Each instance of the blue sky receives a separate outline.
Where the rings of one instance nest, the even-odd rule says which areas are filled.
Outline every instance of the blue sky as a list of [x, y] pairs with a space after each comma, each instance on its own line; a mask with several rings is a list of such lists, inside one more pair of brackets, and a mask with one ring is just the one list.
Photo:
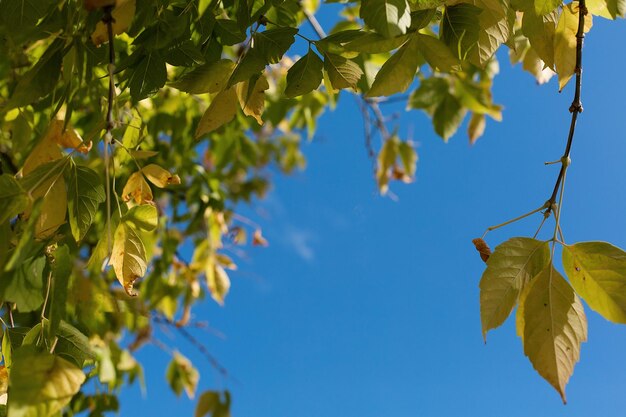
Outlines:
[[[364, 145], [362, 121], [353, 97], [342, 95], [338, 110], [324, 115], [314, 140], [303, 147], [309, 163], [306, 171], [289, 177], [273, 175], [274, 187], [269, 197], [245, 213], [263, 226], [270, 247], [251, 250], [232, 276], [232, 290], [223, 309], [209, 301], [193, 311], [197, 320], [207, 320], [226, 337], [194, 332], [234, 377], [222, 379], [199, 354], [180, 339], [165, 340], [191, 358], [202, 374], [198, 390], [228, 388], [233, 392], [233, 416], [276, 417], [491, 416], [496, 417], [621, 416], [626, 406], [626, 327], [608, 323], [586, 307], [590, 340], [582, 346], [581, 359], [567, 388], [568, 405], [563, 406], [557, 393], [535, 372], [524, 354], [512, 320], [489, 334], [486, 346], [481, 336], [477, 286], [484, 266], [470, 241], [490, 226], [540, 206], [550, 195], [559, 167], [542, 163], [560, 158], [566, 140], [573, 84], [559, 95], [555, 79], [543, 87], [501, 55], [501, 72], [494, 85], [495, 101], [506, 106], [502, 123], [490, 122], [484, 137], [471, 147], [462, 131], [446, 144], [436, 137], [426, 116], [416, 111], [405, 113], [402, 106], [384, 108], [400, 115], [400, 134], [416, 141], [420, 158], [416, 181], [411, 185], [392, 184], [399, 201], [378, 196]], [[626, 249], [626, 175], [626, 114], [624, 110], [626, 57], [622, 43], [626, 36], [624, 20], [614, 23], [597, 18], [584, 46], [583, 113], [580, 117], [567, 178], [562, 224], [566, 241], [604, 240]], [[137, 386], [121, 395], [122, 415], [193, 415], [194, 402], [173, 396], [163, 379], [169, 356], [151, 345], [138, 353], [146, 370], [147, 396], [143, 399]], [[512, 236], [532, 236], [541, 219], [537, 216], [487, 235], [492, 248]]]

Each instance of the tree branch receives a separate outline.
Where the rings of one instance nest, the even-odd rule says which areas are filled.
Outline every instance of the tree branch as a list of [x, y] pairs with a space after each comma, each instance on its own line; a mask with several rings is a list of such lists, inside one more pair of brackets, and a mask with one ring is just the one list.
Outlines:
[[554, 212], [554, 208], [561, 183], [565, 175], [567, 169], [570, 163], [570, 154], [575, 131], [578, 114], [582, 113], [583, 109], [581, 99], [582, 77], [582, 55], [583, 41], [585, 36], [584, 31], [585, 17], [588, 12], [585, 0], [579, 0], [579, 13], [578, 26], [576, 36], [577, 41], [576, 46], [576, 64], [574, 72], [576, 76], [575, 83], [575, 95], [569, 110], [572, 114], [568, 136], [565, 150], [561, 160], [561, 168], [554, 186], [553, 191], [547, 203], [548, 206], [543, 216], [548, 217], [550, 212]]
[[104, 13], [102, 21], [106, 24], [107, 28], [109, 48], [108, 77], [109, 78], [107, 110], [106, 117], [104, 141], [104, 157], [106, 184], [106, 198], [107, 220], [107, 252], [110, 257], [112, 250], [111, 209], [111, 192], [110, 169], [110, 162], [109, 147], [112, 142], [112, 131], [114, 126], [113, 115], [113, 104], [115, 92], [114, 74], [115, 68], [115, 55], [113, 25], [114, 20], [112, 13], [114, 6], [105, 6], [103, 9]]

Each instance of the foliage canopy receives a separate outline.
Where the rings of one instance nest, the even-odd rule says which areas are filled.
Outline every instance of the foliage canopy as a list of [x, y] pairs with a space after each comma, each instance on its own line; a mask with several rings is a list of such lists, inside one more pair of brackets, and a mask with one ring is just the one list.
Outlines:
[[[269, 187], [268, 166], [288, 173], [305, 165], [299, 143], [314, 134], [317, 117], [339, 102], [341, 89], [358, 96], [366, 119], [382, 142], [375, 150], [368, 132], [365, 145], [376, 158], [376, 181], [383, 195], [393, 180], [412, 181], [418, 157], [410, 141], [401, 139], [382, 116], [379, 104], [389, 96], [406, 93], [407, 109], [421, 109], [432, 121], [434, 132], [448, 141], [468, 115], [468, 136], [472, 143], [483, 134], [487, 117], [500, 121], [502, 107], [492, 102], [491, 87], [499, 66], [495, 54], [504, 44], [511, 58], [543, 84], [556, 74], [561, 90], [580, 70], [580, 42], [592, 25], [592, 15], [610, 19], [625, 16], [624, 0], [596, 0], [566, 3], [552, 0], [392, 0], [326, 1], [343, 4], [340, 19], [327, 35], [314, 18], [319, 2], [290, 0], [0, 0], [0, 295], [3, 317], [1, 387], [9, 402], [0, 411], [10, 417], [68, 415], [85, 411], [94, 416], [117, 409], [116, 391], [143, 375], [132, 353], [151, 339], [154, 323], [166, 324], [186, 334], [194, 304], [207, 296], [223, 305], [230, 287], [228, 272], [237, 266], [224, 250], [225, 245], [267, 245], [258, 226], [236, 214], [238, 205], [262, 197]], [[480, 284], [483, 334], [503, 323], [517, 304], [517, 328], [534, 368], [563, 395], [588, 330], [580, 298], [612, 322], [626, 323], [626, 253], [604, 242], [564, 245], [563, 264], [570, 283], [554, 268], [549, 242], [514, 237], [491, 252], [482, 240], [476, 242], [488, 264]], [[199, 376], [191, 361], [175, 351], [165, 373], [174, 393], [194, 396]], [[196, 415], [229, 416], [230, 393], [209, 391], [199, 396]], [[557, 184], [551, 203], [536, 209], [557, 217], [553, 246], [558, 240]], [[94, 378], [110, 389], [107, 393], [87, 392], [83, 383]], [[314, 40], [301, 33], [300, 26], [311, 22], [318, 36]], [[188, 260], [181, 249], [185, 244], [195, 248]], [[305, 51], [299, 58], [292, 52], [298, 48]]]

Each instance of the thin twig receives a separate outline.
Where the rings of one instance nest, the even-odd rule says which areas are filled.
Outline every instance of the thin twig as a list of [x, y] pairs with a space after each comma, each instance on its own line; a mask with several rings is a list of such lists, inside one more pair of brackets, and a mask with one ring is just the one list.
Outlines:
[[104, 141], [104, 156], [106, 183], [106, 198], [107, 220], [107, 253], [110, 257], [112, 250], [111, 210], [110, 159], [109, 151], [109, 147], [112, 142], [112, 131], [114, 127], [113, 114], [113, 105], [115, 90], [114, 76], [115, 66], [115, 56], [113, 26], [114, 19], [112, 15], [113, 6], [106, 6], [103, 8], [104, 14], [102, 20], [107, 27], [109, 46], [108, 79], [109, 78], [108, 97]]
[[575, 96], [568, 110], [572, 113], [569, 132], [564, 153], [561, 159], [561, 168], [553, 189], [551, 196], [548, 200], [550, 204], [547, 209], [547, 214], [554, 210], [554, 205], [556, 201], [560, 186], [570, 162], [570, 154], [575, 131], [578, 114], [582, 113], [583, 109], [581, 99], [582, 77], [582, 55], [583, 41], [585, 36], [584, 31], [585, 17], [588, 13], [585, 0], [579, 0], [579, 13], [578, 26], [576, 36], [576, 63], [574, 71], [576, 76], [575, 83]]

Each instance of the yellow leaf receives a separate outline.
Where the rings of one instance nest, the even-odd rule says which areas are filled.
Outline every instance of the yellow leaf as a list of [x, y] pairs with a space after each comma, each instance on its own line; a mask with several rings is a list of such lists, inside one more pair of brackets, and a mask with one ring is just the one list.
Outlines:
[[479, 138], [483, 135], [486, 125], [486, 119], [484, 114], [473, 113], [468, 124], [468, 135], [470, 140], [470, 144], [474, 144], [478, 138]]
[[580, 356], [580, 345], [587, 340], [587, 323], [582, 304], [572, 288], [554, 267], [550, 264], [527, 285], [520, 298], [520, 306], [518, 310], [518, 330], [521, 335], [525, 353], [529, 358], [537, 372], [559, 392], [564, 403], [566, 402], [565, 387], [574, 370], [574, 367]]
[[[112, 25], [113, 29], [113, 34], [116, 35], [123, 33], [128, 29], [135, 15], [136, 4], [136, 0], [118, 0], [116, 5], [112, 12], [113, 21]], [[102, 44], [108, 42], [108, 32], [107, 25], [103, 22], [98, 22], [94, 31], [91, 36], [92, 42], [97, 46]]]
[[486, 341], [486, 335], [489, 330], [499, 327], [508, 317], [517, 302], [520, 292], [525, 285], [548, 265], [550, 257], [549, 243], [525, 237], [518, 237], [510, 239], [496, 247], [487, 261], [487, 267], [480, 280], [480, 309], [483, 337]]
[[63, 130], [65, 122], [62, 120], [56, 119], [51, 122], [51, 129], [54, 134], [52, 137], [55, 142], [62, 147], [75, 149], [79, 152], [85, 154], [91, 149], [92, 143], [85, 144], [79, 133], [69, 125]]
[[168, 171], [158, 165], [154, 164], [149, 164], [142, 169], [143, 174], [147, 177], [147, 179], [155, 185], [160, 188], [164, 188], [168, 185], [177, 184], [181, 183], [180, 179], [178, 175], [173, 175]]
[[197, 138], [218, 128], [232, 120], [235, 116], [237, 109], [237, 100], [236, 87], [232, 87], [219, 93], [214, 97], [199, 123], [195, 136]]
[[[576, 35], [578, 27], [578, 15], [579, 9], [577, 0], [563, 7], [558, 21], [554, 37], [555, 65], [559, 80], [559, 92], [563, 89], [575, 72], [576, 60], [576, 44], [577, 42]], [[592, 26], [592, 15], [588, 13], [585, 17], [584, 32], [588, 32]]]
[[[42, 239], [53, 235], [60, 226], [65, 223], [65, 219], [67, 210], [67, 193], [64, 179], [61, 171], [44, 178], [35, 189], [28, 190], [33, 201], [43, 197], [41, 212], [35, 227], [35, 237]], [[53, 122], [49, 127], [44, 137], [35, 147], [26, 159], [22, 172], [25, 177], [40, 166], [50, 162], [60, 160], [63, 155], [57, 143], [61, 130], [58, 123]], [[30, 216], [31, 210], [31, 206], [23, 213], [26, 220]]]
[[136, 204], [152, 203], [153, 199], [153, 195], [149, 185], [146, 181], [141, 171], [131, 174], [124, 188], [122, 194], [122, 200], [126, 202], [133, 202]]
[[123, 221], [117, 228], [114, 235], [114, 240], [110, 262], [114, 269], [117, 278], [129, 296], [135, 296], [136, 294], [133, 289], [133, 285], [136, 279], [143, 277], [147, 268], [147, 264], [144, 245], [136, 231], [131, 226]]
[[218, 304], [223, 305], [225, 298], [228, 293], [230, 286], [230, 281], [228, 276], [223, 267], [217, 264], [214, 257], [210, 256], [207, 262], [207, 266], [205, 271], [208, 287], [212, 297]]
[[564, 244], [562, 253], [564, 269], [572, 285], [578, 294], [585, 300], [589, 307], [600, 314], [608, 320], [618, 323], [626, 323], [626, 294], [624, 290], [626, 286], [626, 252], [606, 242], [581, 242], [570, 246]]
[[265, 90], [269, 89], [269, 84], [265, 76], [266, 75], [261, 75], [256, 81], [253, 88], [250, 84], [249, 80], [236, 85], [236, 90], [240, 105], [245, 115], [251, 116], [255, 118], [260, 126], [264, 123], [261, 117], [263, 112], [265, 101]]

